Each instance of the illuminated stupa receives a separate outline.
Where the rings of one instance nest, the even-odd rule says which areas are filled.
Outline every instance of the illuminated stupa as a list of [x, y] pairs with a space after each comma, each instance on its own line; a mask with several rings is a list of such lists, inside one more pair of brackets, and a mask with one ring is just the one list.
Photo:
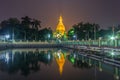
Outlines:
[[59, 22], [56, 29], [57, 32], [61, 33], [61, 35], [64, 35], [65, 31], [65, 27], [63, 23], [63, 19], [61, 15], [59, 18]]
[[63, 23], [63, 19], [61, 15], [59, 18], [59, 20], [58, 24], [56, 28], [56, 33], [55, 31], [54, 35], [56, 38], [60, 38], [64, 36], [65, 32], [65, 27]]

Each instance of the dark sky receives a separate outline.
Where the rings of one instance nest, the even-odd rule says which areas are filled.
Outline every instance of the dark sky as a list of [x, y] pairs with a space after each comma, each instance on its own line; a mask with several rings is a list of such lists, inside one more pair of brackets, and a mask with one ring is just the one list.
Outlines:
[[41, 22], [42, 27], [52, 27], [52, 28], [54, 31], [57, 24], [58, 20], [60, 14], [62, 14], [64, 20], [63, 20], [67, 30], [71, 28], [72, 25], [77, 24], [77, 23], [82, 21], [85, 22], [97, 23], [100, 24], [101, 27], [106, 27], [115, 25], [120, 24], [120, 0], [0, 0], [0, 21], [5, 20], [3, 19], [7, 19], [10, 17], [17, 17], [19, 18], [27, 15], [32, 18], [35, 18], [41, 20], [42, 24]]

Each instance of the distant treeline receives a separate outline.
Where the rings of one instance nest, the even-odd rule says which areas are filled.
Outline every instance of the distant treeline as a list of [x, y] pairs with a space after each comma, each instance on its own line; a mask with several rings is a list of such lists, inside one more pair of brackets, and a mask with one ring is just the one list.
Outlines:
[[52, 34], [52, 32], [51, 28], [42, 28], [41, 30], [41, 21], [36, 19], [33, 19], [27, 16], [23, 17], [22, 16], [21, 20], [20, 20], [16, 18], [10, 18], [1, 22], [0, 25], [1, 29], [0, 30], [0, 35], [10, 35], [10, 39], [14, 39], [13, 38], [16, 40], [41, 40], [45, 41], [43, 40], [47, 39], [46, 35], [51, 34]]
[[[44, 28], [46, 27], [42, 28], [44, 27], [41, 28], [41, 21], [36, 19], [33, 19], [27, 16], [23, 17], [20, 20], [16, 18], [10, 18], [6, 20], [1, 21], [0, 26], [0, 35], [8, 35], [9, 33], [10, 37], [9, 39], [22, 40], [33, 40], [37, 41], [39, 40], [43, 41], [48, 40], [52, 40], [53, 38], [53, 33], [52, 29], [49, 27]], [[66, 31], [67, 39], [71, 40], [75, 39], [74, 40], [78, 39], [76, 40], [82, 40], [82, 39], [86, 40], [90, 39], [95, 40], [100, 38], [104, 39], [108, 39], [111, 36], [115, 36], [116, 38], [120, 38], [120, 34], [119, 29], [120, 31], [120, 25], [116, 26], [112, 26], [107, 28], [108, 29], [104, 29], [100, 28], [99, 24], [93, 23], [88, 23], [90, 22], [84, 23], [85, 22], [80, 22], [80, 23], [73, 25], [69, 31], [67, 33]]]

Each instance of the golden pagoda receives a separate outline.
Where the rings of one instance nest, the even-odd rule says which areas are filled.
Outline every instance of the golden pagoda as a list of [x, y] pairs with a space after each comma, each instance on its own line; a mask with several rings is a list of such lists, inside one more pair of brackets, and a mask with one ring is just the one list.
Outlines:
[[59, 18], [58, 26], [57, 24], [56, 33], [55, 31], [54, 35], [56, 38], [61, 38], [65, 33], [65, 27], [63, 23], [63, 19], [61, 15]]
[[61, 33], [62, 37], [64, 35], [65, 31], [65, 25], [64, 27], [62, 16], [59, 17], [59, 22], [56, 29], [57, 32]]

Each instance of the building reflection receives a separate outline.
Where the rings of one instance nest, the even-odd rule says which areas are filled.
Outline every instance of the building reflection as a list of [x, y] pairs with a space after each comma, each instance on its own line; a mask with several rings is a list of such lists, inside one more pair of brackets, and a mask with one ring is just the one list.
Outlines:
[[55, 54], [55, 58], [59, 68], [60, 75], [62, 75], [63, 69], [65, 62], [65, 57], [64, 53], [60, 50], [56, 51], [58, 52], [55, 52], [54, 56]]
[[[112, 73], [116, 80], [120, 79], [119, 78], [120, 72], [120, 66], [115, 66], [108, 64], [106, 64], [103, 58], [95, 58], [97, 55], [97, 57], [102, 55], [102, 57], [105, 57], [103, 54], [95, 52], [89, 52], [91, 51], [83, 52], [85, 53], [76, 50], [70, 51], [72, 52], [67, 52], [63, 50], [59, 49], [60, 50], [56, 49], [55, 50], [53, 49], [19, 49], [21, 50], [17, 49], [19, 50], [12, 50], [0, 51], [0, 71], [7, 72], [11, 74], [13, 74], [19, 72], [23, 75], [26, 76], [30, 74], [32, 72], [36, 72], [41, 70], [41, 64], [47, 65], [50, 66], [55, 58], [56, 62], [58, 66], [58, 69], [61, 76], [63, 72], [66, 59], [70, 62], [72, 63], [72, 64], [75, 68], [84, 69], [89, 69], [93, 68], [95, 69], [95, 73], [96, 75], [96, 70], [97, 68], [100, 72], [105, 71], [111, 73]], [[90, 54], [95, 54], [96, 56], [94, 57]]]
[[63, 71], [63, 67], [65, 62], [66, 53], [64, 52], [61, 51], [63, 50], [56, 50], [54, 51], [49, 49], [47, 50], [41, 50], [35, 49], [37, 50], [31, 50], [21, 49], [19, 50], [9, 50], [1, 52], [0, 57], [0, 70], [2, 71], [6, 71], [11, 74], [12, 73], [18, 72], [20, 70], [22, 75], [26, 75], [25, 76], [29, 75], [31, 71], [39, 71], [40, 69], [41, 62], [42, 63], [46, 65], [51, 65], [51, 64], [53, 60], [54, 57], [58, 65], [60, 75], [61, 75]]
[[[72, 63], [74, 67], [82, 69], [85, 68], [87, 69], [94, 68], [95, 79], [96, 77], [96, 73], [97, 75], [96, 69], [100, 71], [100, 72], [104, 71], [110, 73], [112, 73], [114, 78], [116, 79], [114, 80], [119, 80], [120, 70], [120, 65], [118, 64], [112, 63], [111, 61], [107, 61], [110, 59], [108, 59], [107, 58], [108, 56], [106, 53], [106, 58], [105, 57], [104, 55], [103, 57], [103, 54], [97, 52], [93, 52], [92, 51], [92, 56], [90, 51], [86, 52], [74, 51], [73, 50], [69, 56], [68, 55], [68, 60]], [[108, 60], [103, 61], [105, 60], [102, 58], [104, 58], [107, 59]], [[94, 53], [96, 55], [93, 56]], [[99, 60], [100, 55], [101, 57]]]

